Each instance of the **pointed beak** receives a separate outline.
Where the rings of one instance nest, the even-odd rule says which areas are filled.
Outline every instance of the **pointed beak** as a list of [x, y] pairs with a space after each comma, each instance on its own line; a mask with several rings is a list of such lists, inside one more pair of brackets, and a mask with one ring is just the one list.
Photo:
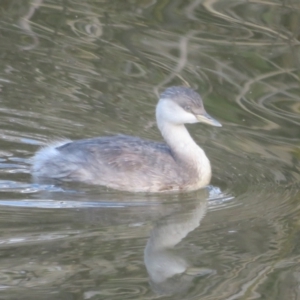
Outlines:
[[196, 119], [197, 118], [199, 122], [208, 124], [214, 126], [218, 127], [222, 127], [222, 124], [213, 118], [208, 114], [205, 111], [204, 113], [200, 115], [196, 115]]

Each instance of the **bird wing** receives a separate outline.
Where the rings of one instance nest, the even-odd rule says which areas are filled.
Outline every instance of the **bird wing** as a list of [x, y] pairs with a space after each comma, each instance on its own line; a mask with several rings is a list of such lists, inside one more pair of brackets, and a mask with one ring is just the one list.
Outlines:
[[127, 172], [140, 170], [144, 168], [153, 166], [154, 163], [162, 163], [169, 159], [173, 159], [170, 151], [167, 145], [164, 144], [129, 136], [121, 135], [118, 136], [94, 138], [72, 142], [59, 147], [58, 150], [67, 154], [66, 157], [71, 157], [84, 163], [88, 163], [96, 166], [96, 164], [109, 167], [122, 172]]

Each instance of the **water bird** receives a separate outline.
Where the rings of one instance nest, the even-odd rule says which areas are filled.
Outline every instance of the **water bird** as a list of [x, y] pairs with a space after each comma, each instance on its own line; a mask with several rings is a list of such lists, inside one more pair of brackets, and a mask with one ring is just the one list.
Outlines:
[[156, 107], [156, 117], [157, 125], [165, 141], [162, 143], [137, 137], [125, 135], [108, 136], [91, 138], [73, 141], [65, 140], [52, 143], [38, 150], [32, 159], [32, 175], [38, 179], [52, 179], [66, 181], [73, 181], [104, 186], [115, 189], [133, 192], [150, 192], [189, 191], [199, 189], [209, 184], [211, 177], [211, 169], [210, 162], [202, 148], [198, 146], [189, 133], [184, 124], [200, 122], [219, 127], [223, 126], [206, 112], [200, 95], [191, 88], [180, 86], [166, 88], [161, 94]]

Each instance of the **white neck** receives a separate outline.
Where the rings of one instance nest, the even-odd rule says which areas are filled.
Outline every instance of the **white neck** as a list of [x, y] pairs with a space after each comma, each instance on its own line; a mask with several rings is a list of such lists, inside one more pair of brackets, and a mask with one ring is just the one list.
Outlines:
[[210, 163], [205, 153], [195, 142], [190, 135], [186, 128], [183, 124], [177, 125], [166, 121], [157, 114], [157, 123], [160, 130], [166, 142], [170, 148], [175, 158], [184, 163], [187, 167], [192, 168], [196, 170], [199, 177], [204, 184], [208, 184], [211, 176], [211, 170]]
[[186, 128], [183, 124], [179, 125], [174, 124], [160, 120], [158, 120], [158, 126], [164, 139], [168, 145], [174, 153], [180, 156], [185, 156], [190, 157], [192, 153], [197, 152], [202, 149], [197, 145], [190, 135]]
[[157, 125], [170, 149], [182, 175], [193, 188], [203, 187], [209, 183], [211, 176], [211, 170], [210, 163], [204, 152], [194, 141], [187, 130], [184, 125], [186, 123], [197, 123], [198, 121], [195, 115], [184, 110], [181, 106], [167, 98], [159, 99], [156, 109], [156, 113]]

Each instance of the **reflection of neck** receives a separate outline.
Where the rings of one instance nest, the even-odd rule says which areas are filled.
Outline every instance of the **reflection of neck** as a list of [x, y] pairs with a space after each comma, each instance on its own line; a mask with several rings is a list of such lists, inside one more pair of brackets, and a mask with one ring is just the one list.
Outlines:
[[147, 243], [144, 254], [145, 265], [151, 278], [154, 282], [162, 282], [173, 276], [184, 272], [188, 266], [186, 261], [182, 258], [169, 251], [184, 238], [190, 232], [199, 226], [201, 219], [205, 216], [207, 205], [207, 200], [203, 200], [198, 203], [196, 208], [189, 213], [185, 213], [172, 216], [156, 227], [152, 229], [151, 235]]

